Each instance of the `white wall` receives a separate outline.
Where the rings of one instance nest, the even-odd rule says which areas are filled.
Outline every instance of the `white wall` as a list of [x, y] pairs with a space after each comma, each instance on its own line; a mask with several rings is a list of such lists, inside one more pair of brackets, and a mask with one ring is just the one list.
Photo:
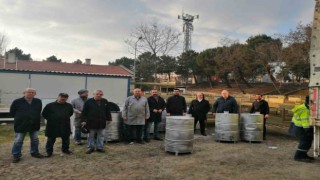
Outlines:
[[[45, 103], [53, 100], [57, 97], [60, 92], [68, 93], [69, 97], [68, 102], [77, 97], [79, 97], [77, 93], [80, 89], [84, 89], [86, 86], [86, 76], [61, 75], [31, 74], [30, 77], [30, 87], [34, 88], [38, 91], [36, 97], [42, 99]], [[128, 88], [128, 78], [97, 77], [87, 77], [87, 88], [89, 91], [89, 97], [92, 97], [93, 90], [100, 89], [104, 92], [104, 98], [121, 105], [123, 104], [127, 96]], [[22, 91], [28, 87], [29, 79], [29, 74], [11, 73], [6, 73], [0, 72], [0, 88], [1, 92], [0, 96], [2, 103], [4, 102], [9, 105], [15, 99], [23, 96]]]
[[77, 95], [78, 90], [85, 88], [85, 77], [78, 76], [62, 75], [48, 75], [36, 74], [32, 74], [31, 77], [31, 87], [37, 89], [37, 97], [42, 99], [43, 98], [47, 99], [56, 98], [61, 92], [70, 94], [69, 95], [69, 99], [68, 100], [69, 102], [73, 99], [79, 96]]
[[109, 101], [111, 101], [118, 104], [124, 104], [125, 101], [127, 97], [128, 87], [128, 79], [111, 78], [95, 77], [88, 77], [88, 82], [87, 86], [91, 96], [93, 91], [99, 89], [103, 91], [104, 92], [104, 96], [103, 97], [107, 99]]
[[0, 104], [9, 105], [11, 104], [14, 99], [19, 98], [23, 96], [23, 90], [28, 87], [28, 83], [29, 75], [27, 74], [22, 74], [4, 73], [0, 73], [0, 98], [1, 100]]

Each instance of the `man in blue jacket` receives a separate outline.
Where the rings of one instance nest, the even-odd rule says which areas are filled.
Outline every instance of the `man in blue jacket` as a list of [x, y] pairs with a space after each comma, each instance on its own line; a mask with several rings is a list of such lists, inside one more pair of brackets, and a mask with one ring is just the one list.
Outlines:
[[222, 113], [226, 112], [231, 113], [238, 113], [238, 106], [236, 101], [234, 97], [230, 96], [229, 97], [229, 92], [227, 90], [223, 90], [221, 93], [222, 96], [217, 99], [213, 105], [211, 112], [213, 113], [213, 115], [214, 117], [216, 113]]
[[38, 147], [39, 145], [38, 132], [40, 128], [40, 120], [42, 107], [42, 103], [40, 99], [34, 98], [36, 94], [36, 90], [32, 88], [27, 88], [23, 93], [24, 97], [14, 100], [10, 108], [10, 113], [14, 118], [14, 124], [15, 138], [14, 143], [12, 149], [13, 161], [11, 162], [15, 163], [19, 162], [22, 155], [21, 151], [26, 133], [29, 133], [31, 146], [30, 151], [32, 157], [39, 158], [43, 157], [39, 152]]

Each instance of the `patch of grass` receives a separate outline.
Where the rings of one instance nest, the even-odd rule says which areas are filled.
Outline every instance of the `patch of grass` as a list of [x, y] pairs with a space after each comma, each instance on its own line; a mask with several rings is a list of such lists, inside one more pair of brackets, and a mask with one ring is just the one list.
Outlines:
[[0, 125], [0, 144], [11, 142], [13, 141], [14, 137], [14, 131], [13, 124], [8, 124], [4, 125]]

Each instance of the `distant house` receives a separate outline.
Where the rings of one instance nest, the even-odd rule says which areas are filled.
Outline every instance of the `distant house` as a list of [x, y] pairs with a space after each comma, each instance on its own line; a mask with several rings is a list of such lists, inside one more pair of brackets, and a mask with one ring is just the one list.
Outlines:
[[64, 92], [69, 94], [69, 101], [74, 98], [78, 97], [77, 90], [84, 89], [89, 89], [89, 96], [92, 97], [93, 90], [100, 89], [104, 92], [104, 97], [113, 102], [119, 104], [123, 104], [130, 91], [130, 80], [133, 73], [120, 66], [92, 65], [88, 62], [85, 64], [80, 64], [62, 63], [39, 61], [15, 61], [10, 63], [0, 59], [0, 104], [9, 105], [15, 99], [22, 96], [22, 91], [28, 87], [34, 88], [38, 91], [36, 97], [40, 98], [44, 104], [54, 101], [60, 92]]

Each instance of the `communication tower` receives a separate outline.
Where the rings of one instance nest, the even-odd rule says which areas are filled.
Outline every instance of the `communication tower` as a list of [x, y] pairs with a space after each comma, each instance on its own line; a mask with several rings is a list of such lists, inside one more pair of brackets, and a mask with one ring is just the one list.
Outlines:
[[194, 28], [193, 29], [193, 24], [192, 24], [194, 19], [199, 19], [199, 15], [191, 15], [182, 13], [182, 15], [178, 15], [178, 19], [182, 19], [184, 23], [183, 25], [184, 39], [184, 43], [183, 52], [185, 52], [189, 50], [191, 50], [191, 34]]

